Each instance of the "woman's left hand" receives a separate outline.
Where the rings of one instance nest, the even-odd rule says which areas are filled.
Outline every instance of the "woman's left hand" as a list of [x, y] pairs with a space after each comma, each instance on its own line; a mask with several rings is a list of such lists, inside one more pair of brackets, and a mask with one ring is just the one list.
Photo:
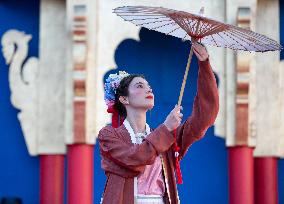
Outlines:
[[209, 55], [205, 47], [202, 45], [198, 43], [192, 43], [193, 51], [197, 57], [199, 61], [204, 61], [208, 59]]

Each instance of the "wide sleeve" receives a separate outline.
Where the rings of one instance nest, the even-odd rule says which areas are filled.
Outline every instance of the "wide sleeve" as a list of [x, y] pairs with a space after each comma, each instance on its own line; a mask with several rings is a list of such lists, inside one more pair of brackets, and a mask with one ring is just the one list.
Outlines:
[[177, 128], [177, 141], [180, 148], [180, 157], [182, 158], [192, 143], [202, 138], [205, 134], [207, 130], [210, 126], [214, 124], [216, 118], [219, 110], [219, 98], [217, 85], [216, 80], [208, 59], [204, 61], [199, 61], [199, 68], [197, 84], [197, 93], [194, 100], [193, 108], [191, 116], [181, 125]]
[[168, 150], [173, 143], [174, 139], [172, 133], [162, 124], [148, 135], [146, 139], [140, 144], [135, 144], [129, 143], [123, 140], [121, 136], [117, 133], [115, 129], [110, 126], [103, 128], [99, 133], [98, 139], [100, 147], [101, 155], [105, 157], [113, 162], [130, 170], [139, 171], [143, 166], [153, 164], [157, 155]]

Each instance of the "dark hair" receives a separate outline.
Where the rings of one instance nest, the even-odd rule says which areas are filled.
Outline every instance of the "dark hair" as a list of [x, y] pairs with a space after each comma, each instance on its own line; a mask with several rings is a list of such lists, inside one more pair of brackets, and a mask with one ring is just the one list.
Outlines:
[[130, 74], [130, 75], [126, 77], [121, 80], [120, 84], [116, 90], [115, 98], [115, 102], [114, 107], [118, 112], [119, 115], [123, 117], [125, 117], [127, 116], [127, 112], [125, 106], [119, 101], [119, 97], [122, 96], [128, 96], [129, 92], [128, 91], [129, 86], [132, 80], [136, 77], [140, 77], [144, 79], [145, 79], [144, 75], [138, 74]]

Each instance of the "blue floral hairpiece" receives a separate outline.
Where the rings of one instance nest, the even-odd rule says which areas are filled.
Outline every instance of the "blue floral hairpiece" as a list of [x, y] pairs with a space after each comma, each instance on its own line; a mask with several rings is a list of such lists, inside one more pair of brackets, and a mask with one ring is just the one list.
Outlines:
[[130, 75], [127, 72], [123, 71], [119, 71], [119, 73], [114, 74], [110, 74], [106, 80], [105, 84], [104, 85], [105, 94], [104, 99], [108, 107], [114, 105], [115, 101], [115, 98], [116, 90], [119, 86], [121, 80]]

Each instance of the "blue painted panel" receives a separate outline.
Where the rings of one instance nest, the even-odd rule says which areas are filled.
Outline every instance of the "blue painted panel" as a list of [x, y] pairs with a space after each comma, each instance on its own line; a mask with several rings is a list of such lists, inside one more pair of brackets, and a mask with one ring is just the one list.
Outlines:
[[[147, 122], [154, 128], [163, 122], [168, 114], [177, 102], [183, 76], [187, 61], [190, 46], [189, 42], [183, 42], [179, 39], [156, 32], [140, 29], [140, 42], [130, 39], [126, 39], [118, 46], [115, 54], [115, 58], [118, 69], [110, 71], [106, 76], [119, 70], [125, 70], [130, 73], [143, 73], [152, 87], [155, 95], [155, 108], [147, 114]], [[190, 149], [181, 164], [184, 180], [184, 184], [178, 186], [181, 203], [189, 203], [193, 204], [210, 203], [214, 200], [216, 204], [223, 204], [227, 203], [227, 182], [227, 155], [224, 140], [214, 136], [213, 127], [207, 131], [205, 138], [200, 141], [195, 143]], [[190, 115], [196, 90], [197, 77], [198, 69], [196, 57], [194, 55], [183, 99], [184, 115], [185, 118]], [[98, 145], [96, 145], [95, 156], [95, 186], [96, 190], [95, 197], [95, 203], [99, 202], [105, 179], [100, 168], [100, 160], [99, 156]]]
[[[18, 111], [11, 105], [10, 98], [10, 91], [8, 81], [8, 67], [5, 63], [1, 51], [0, 58], [0, 107], [0, 160], [1, 164], [0, 169], [0, 199], [7, 196], [16, 197], [20, 197], [24, 203], [34, 204], [39, 202], [39, 159], [36, 157], [30, 157], [28, 154], [23, 135], [17, 115]], [[0, 38], [8, 29], [17, 29], [33, 35], [33, 38], [30, 43], [29, 56], [38, 56], [39, 10], [39, 1], [35, 0], [27, 0], [23, 1], [11, 0], [2, 0], [0, 3]]]

